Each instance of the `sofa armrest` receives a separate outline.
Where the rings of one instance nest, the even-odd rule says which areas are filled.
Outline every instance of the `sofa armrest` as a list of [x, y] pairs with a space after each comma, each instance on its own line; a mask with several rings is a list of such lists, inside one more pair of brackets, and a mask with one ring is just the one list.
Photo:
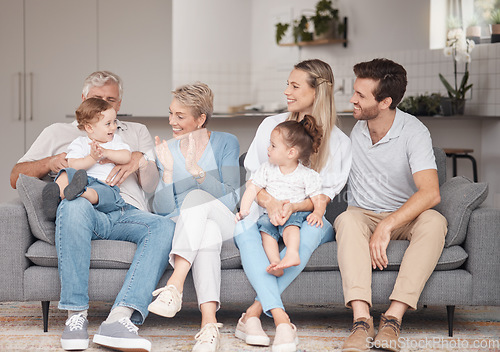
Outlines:
[[34, 239], [30, 230], [26, 211], [21, 201], [17, 199], [6, 203], [0, 204], [0, 249], [1, 253], [0, 258], [0, 301], [20, 301], [24, 300], [24, 291], [23, 287], [24, 271], [31, 264], [25, 255], [29, 246], [33, 243]]
[[468, 227], [464, 248], [469, 256], [465, 264], [466, 270], [472, 274], [473, 284], [473, 305], [500, 305], [500, 242], [500, 209], [496, 209], [485, 207], [480, 207], [472, 212]]

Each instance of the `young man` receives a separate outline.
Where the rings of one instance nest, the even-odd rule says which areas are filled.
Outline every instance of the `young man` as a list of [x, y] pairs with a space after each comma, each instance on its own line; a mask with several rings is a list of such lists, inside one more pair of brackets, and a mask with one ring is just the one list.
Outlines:
[[[148, 313], [148, 306], [152, 299], [151, 295], [168, 264], [168, 257], [173, 236], [174, 224], [170, 219], [147, 212], [147, 206], [144, 194], [139, 184], [138, 169], [156, 168], [153, 162], [147, 162], [146, 152], [152, 159], [153, 141], [146, 127], [142, 124], [118, 122], [117, 134], [132, 148], [132, 158], [128, 164], [116, 165], [110, 173], [107, 183], [120, 186], [121, 195], [127, 204], [119, 210], [106, 214], [96, 210], [90, 202], [82, 198], [71, 201], [63, 200], [58, 207], [56, 222], [56, 242], [61, 288], [59, 308], [68, 311], [68, 318], [61, 340], [62, 347], [67, 350], [84, 350], [90, 345], [87, 330], [88, 288], [91, 240], [105, 239], [130, 241], [137, 244], [137, 253], [128, 272], [121, 290], [106, 321], [102, 323], [94, 339], [96, 343], [120, 350], [151, 351], [151, 342], [138, 336], [136, 324], [142, 324]], [[14, 188], [20, 173], [40, 178], [56, 175], [59, 170], [68, 167], [65, 150], [73, 139], [86, 134], [74, 123], [56, 123], [46, 128], [12, 170], [11, 183]], [[83, 89], [82, 100], [93, 97], [108, 101], [117, 112], [120, 108], [122, 95], [122, 80], [115, 74], [105, 71], [97, 71], [86, 78]]]
[[[353, 160], [348, 182], [349, 186], [348, 209], [336, 219], [334, 226], [337, 234], [339, 264], [342, 277], [345, 304], [353, 309], [354, 323], [343, 347], [343, 351], [367, 351], [371, 347], [378, 347], [391, 351], [400, 351], [398, 340], [403, 316], [407, 309], [416, 309], [418, 299], [441, 254], [447, 229], [447, 222], [443, 216], [431, 208], [440, 202], [438, 175], [429, 131], [417, 118], [396, 109], [405, 92], [407, 81], [405, 69], [401, 65], [386, 59], [376, 59], [354, 65], [354, 72], [357, 78], [354, 84], [354, 94], [350, 101], [354, 106], [353, 116], [358, 120], [351, 133]], [[409, 239], [410, 244], [404, 255], [393, 291], [389, 299], [391, 303], [389, 309], [381, 316], [378, 334], [375, 335], [373, 319], [370, 315], [372, 269], [384, 270], [388, 264], [386, 250], [390, 240]]]

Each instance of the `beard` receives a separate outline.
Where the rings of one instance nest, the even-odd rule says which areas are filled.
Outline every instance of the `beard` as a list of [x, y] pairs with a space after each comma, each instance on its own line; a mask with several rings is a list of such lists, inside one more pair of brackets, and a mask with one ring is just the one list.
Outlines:
[[380, 111], [377, 105], [373, 105], [375, 106], [365, 108], [360, 110], [359, 111], [359, 116], [355, 117], [358, 120], [370, 120], [374, 119], [379, 116]]

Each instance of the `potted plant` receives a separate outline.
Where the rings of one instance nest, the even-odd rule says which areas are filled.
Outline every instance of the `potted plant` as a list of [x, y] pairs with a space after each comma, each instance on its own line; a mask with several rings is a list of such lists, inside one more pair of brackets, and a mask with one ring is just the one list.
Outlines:
[[[451, 85], [441, 73], [439, 77], [446, 89], [448, 94], [448, 99], [443, 99], [443, 106], [444, 114], [446, 114], [448, 105], [450, 106], [452, 115], [459, 115], [464, 113], [465, 101], [465, 94], [472, 88], [473, 84], [468, 84], [469, 73], [468, 66], [471, 60], [470, 52], [474, 49], [475, 44], [472, 40], [466, 39], [463, 30], [460, 28], [455, 28], [448, 31], [446, 46], [444, 50], [444, 56], [452, 56], [454, 68], [454, 86]], [[462, 78], [460, 84], [458, 84], [458, 74], [460, 73], [458, 70], [458, 63], [464, 61], [464, 69]]]
[[334, 38], [343, 32], [343, 25], [339, 21], [338, 9], [333, 8], [331, 0], [320, 0], [316, 5], [315, 15], [310, 18], [314, 24], [314, 39]]
[[422, 95], [412, 96], [405, 97], [398, 106], [399, 109], [406, 112], [416, 116], [432, 116], [437, 115], [441, 113], [441, 102], [442, 96], [438, 93], [433, 93], [429, 95], [427, 93]]
[[281, 44], [280, 43], [289, 27], [290, 24], [288, 23], [277, 23], [276, 26], [276, 43], [279, 44]]
[[313, 38], [312, 33], [308, 31], [309, 26], [309, 22], [308, 18], [304, 15], [302, 15], [301, 18], [294, 21], [293, 34], [295, 43], [307, 41], [311, 41]]
[[477, 17], [475, 15], [469, 20], [468, 25], [466, 29], [466, 38], [474, 41], [476, 45], [480, 43], [481, 31], [481, 27], [478, 23]]
[[500, 42], [500, 9], [497, 9], [493, 11], [492, 12], [490, 16], [491, 26], [491, 43]]

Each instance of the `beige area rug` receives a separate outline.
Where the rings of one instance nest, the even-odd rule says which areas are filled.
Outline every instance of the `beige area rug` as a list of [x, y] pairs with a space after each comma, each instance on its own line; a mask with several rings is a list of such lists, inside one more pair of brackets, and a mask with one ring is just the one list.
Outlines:
[[[448, 339], [446, 307], [428, 307], [407, 313], [403, 322], [402, 342], [404, 343], [402, 351], [500, 351], [500, 307], [457, 307], [455, 313], [454, 337]], [[61, 351], [59, 339], [64, 327], [66, 312], [57, 310], [57, 302], [51, 302], [48, 333], [43, 333], [40, 302], [1, 302], [0, 307], [0, 352], [19, 351]], [[347, 334], [352, 319], [350, 310], [339, 306], [288, 306], [288, 312], [297, 327], [300, 341], [298, 351], [339, 351]], [[195, 305], [186, 304], [176, 317], [171, 319], [150, 315], [139, 331], [142, 336], [151, 340], [153, 344], [153, 352], [168, 351], [191, 351], [194, 341], [194, 336], [199, 330], [200, 314]], [[234, 337], [234, 332], [237, 321], [241, 314], [242, 307], [227, 305], [222, 307], [218, 314], [218, 320], [225, 325], [221, 330], [221, 351], [270, 351], [270, 348], [249, 346]], [[89, 312], [89, 335], [93, 336], [111, 308], [111, 303], [92, 302]], [[274, 327], [270, 318], [263, 317], [263, 326], [272, 339], [274, 335]], [[379, 315], [386, 307], [376, 306], [372, 313], [378, 326]], [[92, 343], [87, 351], [112, 351]]]

